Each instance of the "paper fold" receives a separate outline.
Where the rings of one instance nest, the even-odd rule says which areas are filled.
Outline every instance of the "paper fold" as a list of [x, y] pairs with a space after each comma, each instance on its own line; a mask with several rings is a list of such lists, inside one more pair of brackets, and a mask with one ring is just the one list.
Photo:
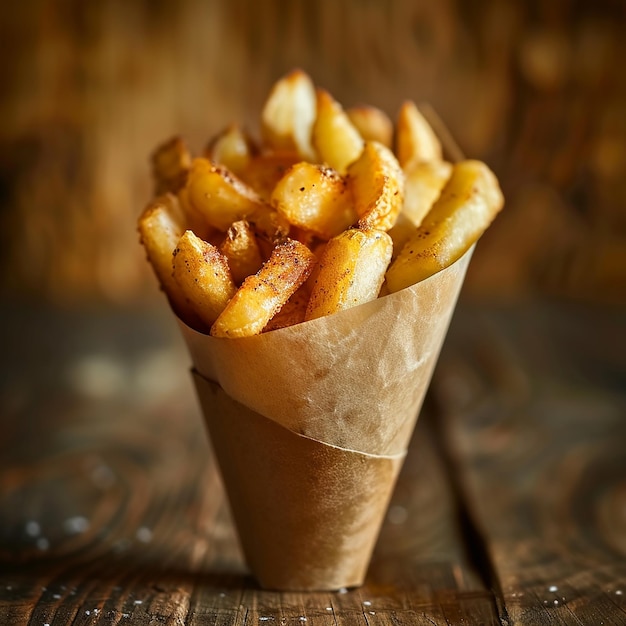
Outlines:
[[460, 260], [429, 278], [404, 290], [330, 316], [252, 337], [233, 339], [215, 338], [198, 332], [179, 322], [195, 368], [203, 377], [219, 384], [228, 395], [241, 404], [295, 433], [335, 446], [374, 455], [393, 455], [405, 452], [444, 339], [472, 252], [471, 248]]

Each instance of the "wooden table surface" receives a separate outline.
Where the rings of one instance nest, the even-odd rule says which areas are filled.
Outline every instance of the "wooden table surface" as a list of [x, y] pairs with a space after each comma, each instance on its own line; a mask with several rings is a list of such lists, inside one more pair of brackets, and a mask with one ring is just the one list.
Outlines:
[[548, 303], [487, 309], [462, 302], [456, 314], [363, 588], [329, 593], [278, 593], [259, 590], [245, 569], [189, 377], [187, 356], [172, 321], [165, 314], [116, 312], [70, 313], [4, 305], [0, 337], [4, 359], [0, 391], [0, 625], [134, 624], [214, 625], [247, 624], [409, 625], [470, 624], [626, 624], [626, 315], [621, 311]]

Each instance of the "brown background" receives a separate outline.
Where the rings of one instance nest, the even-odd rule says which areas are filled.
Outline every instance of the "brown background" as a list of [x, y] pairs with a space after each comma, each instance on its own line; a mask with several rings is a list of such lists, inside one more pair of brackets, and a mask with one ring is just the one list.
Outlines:
[[136, 303], [156, 298], [156, 288], [137, 242], [135, 219], [151, 193], [147, 156], [156, 144], [174, 134], [185, 135], [195, 151], [231, 120], [243, 119], [254, 129], [257, 113], [273, 81], [298, 65], [346, 105], [362, 102], [375, 103], [393, 116], [403, 98], [431, 101], [468, 155], [486, 160], [501, 178], [508, 207], [479, 245], [464, 293], [477, 298], [518, 298], [541, 295], [614, 302], [626, 300], [626, 20], [623, 0], [528, 2], [517, 0], [458, 2], [356, 0], [325, 2], [258, 0], [161, 2], [30, 0], [0, 5], [0, 28], [2, 97], [0, 115], [1, 282], [4, 294], [30, 296], [70, 305], [87, 302]]

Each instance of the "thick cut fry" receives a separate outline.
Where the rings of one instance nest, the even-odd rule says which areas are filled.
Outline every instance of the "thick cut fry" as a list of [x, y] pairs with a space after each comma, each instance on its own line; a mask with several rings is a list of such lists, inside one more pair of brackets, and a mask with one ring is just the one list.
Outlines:
[[167, 194], [154, 200], [144, 211], [138, 221], [138, 225], [141, 241], [146, 251], [148, 259], [156, 275], [160, 285], [170, 301], [172, 307], [179, 316], [190, 325], [194, 325], [198, 319], [191, 305], [173, 277], [173, 252], [186, 227], [185, 216], [176, 197], [171, 194]]
[[401, 212], [393, 227], [388, 232], [393, 241], [393, 251], [392, 260], [396, 258], [409, 240], [416, 232], [416, 225], [406, 216], [404, 212]]
[[278, 312], [269, 322], [263, 330], [264, 333], [295, 325], [304, 321], [305, 317], [306, 309], [309, 297], [309, 292], [303, 286], [295, 292]]
[[377, 142], [367, 142], [360, 156], [348, 169], [348, 185], [353, 197], [355, 209], [359, 217], [359, 226], [364, 229], [375, 229], [387, 231], [393, 226], [402, 207], [404, 195], [404, 174], [391, 150]]
[[275, 186], [289, 168], [293, 165], [301, 161], [301, 157], [295, 152], [266, 152], [252, 158], [241, 175], [241, 179], [247, 184], [255, 190], [264, 201], [268, 201]]
[[236, 177], [226, 167], [216, 165], [204, 158], [198, 158], [193, 161], [187, 183], [188, 199], [195, 209], [201, 213], [210, 225], [225, 232], [233, 222], [245, 218], [262, 209], [263, 203], [256, 193]]
[[254, 145], [251, 139], [238, 124], [231, 124], [211, 141], [205, 150], [206, 157], [213, 162], [224, 166], [239, 177], [243, 173], [257, 149]]
[[316, 115], [316, 101], [315, 88], [309, 76], [301, 70], [295, 70], [280, 80], [274, 85], [264, 106], [261, 116], [261, 132], [267, 146], [277, 151], [296, 151], [302, 159], [315, 161], [315, 152], [311, 144], [311, 128]]
[[233, 279], [237, 285], [240, 285], [246, 277], [257, 272], [261, 266], [263, 261], [259, 247], [253, 230], [248, 222], [243, 219], [232, 224], [227, 231], [226, 236], [220, 247], [220, 251], [227, 259]]
[[429, 123], [412, 101], [405, 101], [401, 107], [398, 115], [396, 129], [396, 153], [399, 163], [403, 168], [415, 160], [423, 160], [427, 161], [434, 160], [438, 161], [442, 160], [442, 148], [441, 143]]
[[192, 160], [191, 155], [184, 141], [181, 137], [175, 137], [162, 144], [154, 151], [151, 157], [152, 173], [154, 181], [156, 196], [169, 192], [175, 193], [185, 185], [187, 176]]
[[442, 191], [452, 172], [452, 165], [445, 161], [412, 161], [405, 170], [405, 190], [404, 203], [402, 212], [415, 226], [419, 226], [426, 215]]
[[380, 109], [373, 106], [365, 105], [360, 105], [354, 107], [348, 108], [346, 112], [350, 120], [365, 141], [376, 141], [384, 145], [389, 148], [391, 148], [393, 137], [393, 123], [387, 114]]
[[306, 320], [314, 319], [352, 307], [377, 298], [392, 254], [393, 244], [389, 235], [383, 231], [352, 229], [342, 233], [328, 242], [321, 258], [318, 272], [307, 307]]
[[313, 125], [312, 134], [313, 144], [317, 151], [321, 161], [325, 163], [343, 175], [350, 164], [358, 158], [363, 148], [363, 140], [359, 132], [353, 124], [339, 103], [326, 91], [322, 89], [317, 89], [317, 116]]
[[293, 225], [312, 232], [323, 239], [328, 239], [338, 234], [356, 222], [357, 216], [352, 205], [352, 198], [345, 181], [338, 173], [330, 168], [305, 162], [300, 162], [289, 169], [275, 187], [270, 201], [271, 205]]
[[459, 258], [472, 246], [488, 227], [503, 205], [503, 197], [495, 176], [483, 162], [468, 160], [454, 165], [451, 177], [439, 197], [415, 234], [406, 244], [387, 272], [386, 280], [390, 292], [395, 292], [422, 280], [451, 264]]
[[173, 265], [173, 276], [192, 307], [205, 326], [209, 328], [217, 318], [228, 302], [234, 295], [237, 288], [233, 281], [227, 261], [215, 246], [199, 238], [191, 231], [187, 230], [180, 239], [174, 252]]
[[243, 283], [211, 328], [211, 335], [218, 337], [243, 337], [259, 334], [293, 294], [306, 280], [316, 262], [316, 258], [307, 247], [296, 241], [288, 239], [275, 247], [269, 259], [256, 274], [248, 277]]

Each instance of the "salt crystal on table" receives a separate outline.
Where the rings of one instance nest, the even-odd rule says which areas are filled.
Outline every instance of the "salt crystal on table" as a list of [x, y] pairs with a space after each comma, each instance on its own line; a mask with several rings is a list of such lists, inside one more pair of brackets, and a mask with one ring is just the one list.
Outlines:
[[37, 521], [31, 520], [26, 523], [25, 528], [26, 534], [34, 538], [40, 534], [41, 530], [39, 523]]

